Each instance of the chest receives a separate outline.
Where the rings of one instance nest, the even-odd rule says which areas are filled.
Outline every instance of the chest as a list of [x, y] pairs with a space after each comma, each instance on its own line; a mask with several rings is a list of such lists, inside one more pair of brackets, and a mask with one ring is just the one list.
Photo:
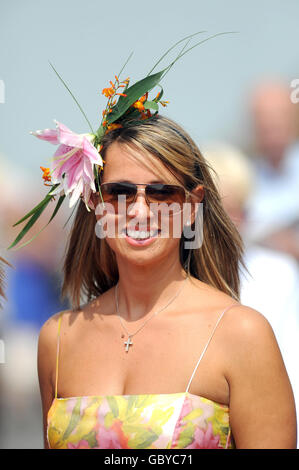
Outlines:
[[[191, 318], [189, 322], [171, 321], [164, 319], [155, 319], [141, 329], [140, 325], [126, 324], [126, 329], [122, 328], [116, 316], [99, 324], [94, 323], [93, 328], [81, 329], [81, 335], [73, 334], [69, 331], [61, 335], [59, 361], [58, 396], [115, 395], [138, 394], [153, 394], [185, 392], [191, 379], [190, 391], [196, 395], [205, 396], [221, 403], [228, 404], [228, 385], [223, 373], [223, 356], [218, 342], [213, 340], [204, 351], [212, 331], [212, 323], [207, 323], [201, 329], [199, 322]], [[204, 353], [198, 365], [200, 357]]]

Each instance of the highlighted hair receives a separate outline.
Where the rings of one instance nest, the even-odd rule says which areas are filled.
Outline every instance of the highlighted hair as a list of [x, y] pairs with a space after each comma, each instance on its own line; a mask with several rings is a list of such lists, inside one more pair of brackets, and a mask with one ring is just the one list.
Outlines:
[[[110, 145], [115, 142], [138, 150], [153, 157], [151, 161], [154, 167], [155, 158], [160, 160], [184, 185], [187, 190], [191, 191], [199, 184], [204, 185], [203, 214], [203, 242], [201, 247], [197, 249], [185, 249], [184, 245], [185, 239], [183, 233], [180, 242], [180, 259], [182, 267], [192, 276], [214, 287], [238, 300], [240, 295], [240, 284], [239, 273], [240, 265], [245, 267], [243, 259], [243, 244], [240, 234], [222, 207], [220, 196], [211, 176], [212, 169], [205, 160], [197, 146], [187, 133], [178, 124], [167, 118], [157, 115], [151, 119], [128, 123], [126, 127], [119, 128], [111, 131], [103, 137], [101, 155], [105, 160], [105, 154]], [[94, 210], [89, 213], [81, 200], [69, 236], [64, 265], [64, 281], [62, 289], [62, 297], [68, 296], [74, 308], [79, 308], [83, 296], [89, 301], [105, 292], [116, 284], [118, 280], [118, 271], [115, 256], [105, 240], [96, 237], [95, 230], [96, 219]]]

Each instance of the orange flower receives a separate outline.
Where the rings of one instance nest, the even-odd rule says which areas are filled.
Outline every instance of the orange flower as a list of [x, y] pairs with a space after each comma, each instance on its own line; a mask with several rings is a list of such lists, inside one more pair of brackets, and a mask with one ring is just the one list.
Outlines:
[[50, 170], [51, 169], [47, 168], [40, 166], [40, 168], [43, 172], [42, 178], [44, 179], [44, 184], [48, 186], [50, 186], [45, 183], [47, 182], [51, 182]]
[[143, 102], [142, 104], [141, 100], [136, 100], [138, 101], [134, 102], [132, 106], [137, 109], [141, 112], [142, 110], [143, 112], [145, 108], [144, 107]]
[[110, 88], [105, 88], [102, 90], [102, 94], [106, 96], [108, 98], [112, 97], [115, 93], [115, 89], [114, 85], [112, 84], [114, 86], [108, 87]]
[[133, 107], [137, 109], [142, 113], [145, 109], [143, 104], [148, 98], [148, 92], [132, 104], [132, 108]]
[[106, 134], [111, 131], [118, 128], [122, 128], [122, 125], [120, 124], [113, 123], [107, 126]]
[[146, 92], [145, 95], [142, 96], [139, 100], [139, 101], [143, 103], [145, 101], [148, 99], [148, 92]]

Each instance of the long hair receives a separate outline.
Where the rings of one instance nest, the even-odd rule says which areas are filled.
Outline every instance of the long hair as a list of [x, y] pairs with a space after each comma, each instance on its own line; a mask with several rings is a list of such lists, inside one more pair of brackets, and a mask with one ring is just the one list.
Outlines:
[[[222, 206], [220, 196], [211, 176], [212, 169], [206, 161], [195, 143], [187, 133], [177, 124], [168, 118], [158, 115], [150, 119], [112, 130], [103, 137], [101, 154], [104, 159], [108, 148], [114, 142], [127, 147], [136, 149], [150, 157], [153, 163], [156, 157], [182, 182], [187, 190], [191, 191], [199, 184], [204, 185], [203, 214], [203, 243], [199, 249], [186, 249], [184, 232], [180, 241], [180, 262], [185, 271], [196, 278], [239, 300], [240, 292], [240, 284], [239, 273], [240, 264], [245, 267], [243, 259], [243, 243], [239, 233]], [[79, 308], [82, 295], [89, 301], [105, 292], [118, 282], [118, 271], [115, 254], [110, 248], [105, 240], [97, 237], [95, 231], [96, 218], [94, 211], [88, 212], [83, 202], [80, 201], [69, 237], [64, 263], [64, 280], [62, 288], [62, 297], [68, 296], [75, 309]]]

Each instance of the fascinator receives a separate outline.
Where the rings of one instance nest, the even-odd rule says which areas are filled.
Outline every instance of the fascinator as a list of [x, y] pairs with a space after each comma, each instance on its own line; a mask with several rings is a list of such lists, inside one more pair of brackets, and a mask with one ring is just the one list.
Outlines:
[[[40, 130], [30, 133], [34, 136], [58, 147], [52, 157], [49, 166], [40, 166], [45, 186], [49, 187], [48, 192], [36, 206], [13, 225], [15, 226], [27, 222], [8, 249], [22, 247], [31, 242], [55, 217], [64, 201], [68, 199], [72, 213], [81, 199], [85, 204], [87, 211], [91, 211], [89, 205], [91, 193], [99, 192], [101, 196], [100, 185], [101, 174], [105, 163], [101, 156], [102, 140], [107, 133], [116, 128], [128, 126], [151, 118], [157, 114], [161, 106], [165, 107], [169, 101], [162, 100], [164, 93], [161, 82], [177, 61], [194, 48], [210, 39], [229, 32], [222, 32], [201, 40], [192, 45], [190, 41], [206, 31], [201, 31], [186, 37], [178, 41], [163, 54], [145, 77], [131, 85], [130, 78], [122, 78], [122, 73], [130, 58], [132, 53], [120, 71], [102, 92], [107, 99], [106, 107], [101, 113], [99, 127], [95, 130], [91, 124], [81, 106], [65, 82], [51, 63], [51, 67], [77, 104], [85, 119], [89, 129], [88, 133], [78, 134], [74, 132], [61, 122], [55, 121], [55, 128]], [[20, 244], [20, 242], [37, 221], [48, 205], [54, 203], [54, 207], [50, 218], [46, 225], [27, 241]], [[180, 50], [172, 61], [168, 65], [158, 72], [153, 72], [167, 55], [180, 45]]]

